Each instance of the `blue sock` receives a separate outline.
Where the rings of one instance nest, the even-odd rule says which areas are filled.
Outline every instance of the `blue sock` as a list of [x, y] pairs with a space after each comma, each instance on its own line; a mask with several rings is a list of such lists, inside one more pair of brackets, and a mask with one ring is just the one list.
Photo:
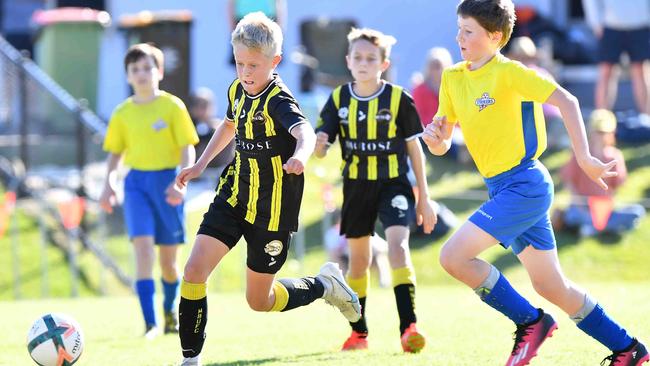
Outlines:
[[163, 288], [163, 292], [164, 296], [163, 301], [163, 308], [165, 312], [169, 312], [176, 309], [176, 300], [179, 295], [180, 283], [177, 279], [175, 282], [167, 282], [162, 278], [161, 281]]
[[596, 305], [596, 307], [581, 321], [577, 324], [578, 328], [595, 339], [599, 342], [604, 345], [612, 351], [620, 351], [625, 349], [631, 345], [633, 341], [633, 338], [629, 336], [626, 330], [619, 325], [605, 313], [603, 309], [600, 305]]
[[534, 307], [524, 298], [514, 290], [503, 274], [500, 274], [499, 278], [492, 289], [484, 291], [481, 300], [506, 316], [517, 324], [526, 324], [535, 321], [539, 316], [539, 310]]
[[153, 279], [142, 279], [136, 281], [136, 290], [139, 298], [140, 304], [144, 319], [146, 324], [157, 324], [155, 310], [154, 306], [155, 284]]

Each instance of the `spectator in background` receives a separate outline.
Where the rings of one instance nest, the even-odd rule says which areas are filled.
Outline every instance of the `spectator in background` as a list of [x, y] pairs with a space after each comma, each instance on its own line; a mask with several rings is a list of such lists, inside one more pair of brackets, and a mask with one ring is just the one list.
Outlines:
[[[443, 69], [452, 65], [453, 61], [452, 56], [446, 48], [440, 47], [434, 47], [429, 50], [426, 61], [421, 80], [414, 82], [415, 86], [413, 89], [413, 98], [417, 112], [424, 128], [430, 123], [438, 109], [439, 101], [438, 99]], [[461, 131], [457, 128], [450, 152], [453, 157], [461, 162], [466, 163], [471, 160], [468, 152], [465, 146]]]
[[[214, 94], [210, 89], [202, 87], [197, 89], [190, 97], [190, 108], [189, 112], [199, 137], [199, 142], [196, 146], [198, 157], [202, 154], [216, 129], [224, 121], [215, 117], [215, 111]], [[235, 144], [234, 139], [207, 165], [211, 168], [219, 168], [219, 174], [222, 167], [231, 162], [234, 156]]]
[[[622, 152], [616, 148], [615, 134], [617, 122], [615, 115], [609, 110], [599, 109], [592, 112], [589, 123], [589, 143], [591, 147], [592, 154], [603, 161], [616, 160], [616, 169], [618, 176], [605, 179], [609, 189], [604, 190], [591, 180], [587, 176], [580, 168], [574, 155], [567, 165], [562, 168], [561, 175], [563, 180], [572, 194], [571, 204], [561, 216], [565, 228], [577, 229], [581, 236], [592, 236], [598, 231], [594, 225], [588, 202], [589, 197], [610, 198], [612, 205], [616, 189], [625, 181], [627, 173], [625, 162]], [[606, 225], [603, 231], [618, 234], [634, 228], [638, 223], [639, 219], [645, 215], [645, 210], [642, 205], [634, 204], [625, 206], [612, 210]], [[608, 210], [607, 205], [603, 209]]]
[[[526, 66], [551, 79], [554, 79], [550, 72], [538, 64], [539, 60], [536, 46], [532, 39], [525, 36], [512, 38], [509, 43], [509, 47], [507, 57], [520, 62]], [[570, 142], [568, 136], [564, 127], [561, 114], [558, 108], [549, 104], [542, 104], [543, 111], [548, 133], [547, 144], [549, 149], [564, 149], [570, 147]]]
[[639, 119], [643, 124], [650, 123], [650, 103], [648, 85], [649, 74], [644, 66], [645, 61], [650, 59], [650, 3], [646, 0], [583, 0], [583, 4], [587, 21], [599, 41], [599, 77], [595, 91], [595, 108], [600, 109], [612, 109], [616, 100], [618, 76], [613, 67], [619, 63], [621, 54], [626, 52], [630, 61], [630, 74], [635, 102], [639, 115]]

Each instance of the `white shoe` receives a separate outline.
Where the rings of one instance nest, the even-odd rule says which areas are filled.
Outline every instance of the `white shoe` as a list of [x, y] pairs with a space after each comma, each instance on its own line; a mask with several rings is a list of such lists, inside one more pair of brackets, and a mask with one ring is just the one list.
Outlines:
[[196, 357], [184, 358], [180, 365], [181, 366], [201, 366], [200, 357], [201, 356], [194, 356]]
[[325, 289], [323, 299], [329, 304], [337, 307], [349, 322], [355, 322], [359, 320], [361, 316], [361, 309], [358, 296], [347, 284], [344, 279], [338, 264], [328, 262], [322, 266], [317, 277], [324, 285]]
[[158, 326], [154, 325], [147, 325], [146, 328], [144, 336], [147, 340], [152, 340], [158, 336], [161, 335], [161, 330]]

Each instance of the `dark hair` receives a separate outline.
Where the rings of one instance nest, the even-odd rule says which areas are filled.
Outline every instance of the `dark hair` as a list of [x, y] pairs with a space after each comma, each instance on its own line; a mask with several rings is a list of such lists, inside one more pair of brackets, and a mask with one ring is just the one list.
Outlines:
[[502, 32], [502, 39], [499, 46], [502, 47], [507, 43], [511, 36], [513, 30], [516, 17], [512, 0], [461, 0], [457, 7], [457, 15], [464, 17], [472, 17], [485, 29], [490, 33], [497, 32]]
[[141, 43], [130, 46], [124, 58], [124, 64], [125, 70], [128, 69], [128, 65], [148, 56], [152, 58], [157, 68], [162, 71], [164, 63], [164, 59], [162, 51], [158, 48], [150, 44], [146, 43]]

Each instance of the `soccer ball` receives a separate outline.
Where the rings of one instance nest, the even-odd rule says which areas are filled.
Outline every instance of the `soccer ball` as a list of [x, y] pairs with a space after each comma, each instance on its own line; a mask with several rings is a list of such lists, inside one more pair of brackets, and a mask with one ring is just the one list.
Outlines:
[[51, 313], [38, 318], [33, 324], [27, 336], [27, 347], [31, 357], [38, 364], [42, 366], [69, 366], [74, 364], [79, 358], [83, 350], [84, 342], [84, 338], [82, 330], [76, 321], [67, 315], [56, 313]]

